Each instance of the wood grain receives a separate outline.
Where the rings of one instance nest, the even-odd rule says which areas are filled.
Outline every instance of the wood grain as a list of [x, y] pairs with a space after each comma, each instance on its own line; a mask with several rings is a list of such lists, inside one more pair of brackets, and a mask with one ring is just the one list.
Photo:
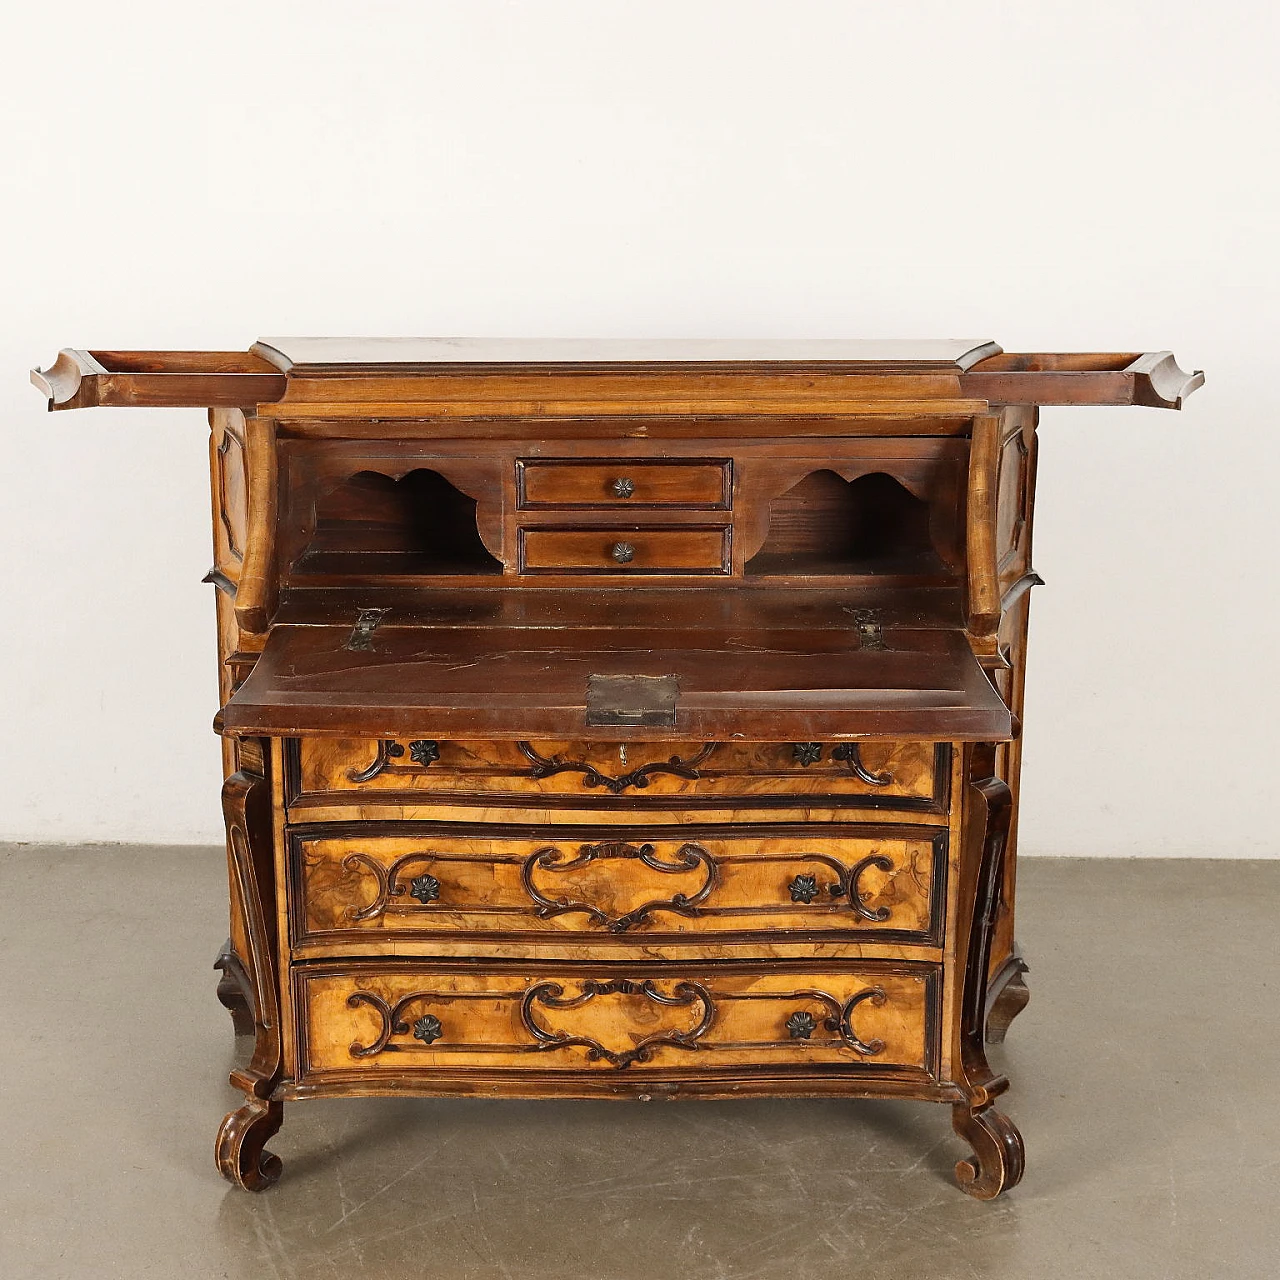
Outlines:
[[[429, 797], [460, 802], [528, 801], [532, 796], [595, 805], [686, 807], [696, 801], [729, 805], [771, 802], [794, 805], [800, 797], [821, 804], [821, 798], [864, 798], [871, 807], [944, 811], [947, 773], [946, 747], [924, 742], [867, 741], [857, 744], [857, 761], [870, 782], [851, 769], [852, 759], [836, 758], [841, 743], [726, 743], [674, 742], [661, 744], [542, 740], [529, 743], [437, 740], [429, 763], [415, 761], [410, 745], [425, 738], [370, 740], [310, 737], [288, 741], [290, 806], [350, 800], [352, 791], [380, 801], [405, 803]], [[692, 769], [687, 763], [706, 753]]]
[[575, 459], [519, 459], [516, 464], [517, 505], [522, 509], [545, 508], [685, 508], [728, 509], [731, 501], [731, 473], [729, 460], [699, 462], [694, 460], [617, 458], [609, 460]]
[[384, 1077], [392, 1090], [396, 1079], [425, 1073], [447, 1075], [516, 1069], [549, 1077], [564, 1073], [703, 1069], [718, 1072], [840, 1064], [850, 1071], [930, 1073], [935, 1007], [930, 968], [877, 964], [816, 970], [789, 962], [754, 971], [742, 965], [705, 969], [695, 965], [629, 967], [625, 973], [586, 967], [496, 965], [481, 972], [428, 964], [348, 964], [337, 970], [321, 965], [295, 969], [303, 1051], [301, 1081], [342, 1073]]
[[602, 948], [643, 938], [651, 943], [728, 933], [763, 935], [803, 933], [810, 940], [864, 936], [925, 945], [941, 945], [947, 834], [939, 829], [886, 827], [758, 828], [752, 834], [686, 827], [676, 831], [560, 827], [513, 835], [504, 827], [398, 827], [361, 823], [331, 834], [331, 826], [291, 833], [292, 932], [295, 944], [362, 937], [367, 945], [393, 940], [402, 954], [408, 941], [428, 946], [459, 932], [490, 936], [498, 947], [511, 936], [591, 935]]

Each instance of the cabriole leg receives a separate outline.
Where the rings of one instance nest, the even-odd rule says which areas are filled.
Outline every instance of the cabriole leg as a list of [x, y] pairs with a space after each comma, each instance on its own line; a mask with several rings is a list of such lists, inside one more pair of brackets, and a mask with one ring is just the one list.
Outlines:
[[1012, 1121], [992, 1104], [1008, 1088], [1008, 1081], [992, 1071], [986, 1059], [984, 1033], [989, 1024], [988, 979], [992, 941], [999, 905], [1012, 807], [1010, 787], [995, 775], [995, 748], [988, 743], [969, 747], [967, 813], [960, 881], [960, 953], [966, 957], [960, 993], [960, 1019], [955, 1047], [959, 1070], [957, 1080], [965, 1100], [953, 1104], [953, 1128], [972, 1148], [973, 1156], [956, 1163], [956, 1179], [962, 1190], [978, 1199], [989, 1200], [1017, 1185], [1024, 1171], [1025, 1153], [1022, 1138]]
[[270, 1098], [280, 1079], [282, 1068], [274, 922], [269, 906], [274, 897], [269, 791], [265, 773], [264, 743], [247, 739], [240, 748], [240, 769], [226, 780], [223, 790], [223, 806], [233, 878], [231, 911], [238, 914], [236, 924], [247, 943], [243, 965], [232, 952], [222, 971], [238, 987], [242, 976], [248, 991], [245, 1004], [253, 1019], [254, 1053], [247, 1067], [231, 1071], [230, 1084], [244, 1092], [247, 1101], [224, 1118], [214, 1146], [217, 1169], [234, 1184], [248, 1190], [261, 1191], [276, 1182], [282, 1170], [281, 1160], [265, 1150], [265, 1143], [280, 1129], [284, 1106]]
[[1016, 1185], [1022, 1177], [1025, 1160], [1025, 1150], [1021, 1135], [1011, 1120], [990, 1103], [975, 1111], [967, 1103], [953, 1105], [953, 1126], [957, 1134], [969, 1144], [973, 1151], [973, 1158], [960, 1160], [956, 1165], [955, 1174], [960, 1188], [977, 1199], [990, 1200]]
[[219, 1129], [215, 1146], [215, 1156], [217, 1167], [224, 1177], [245, 1190], [262, 1191], [274, 1184], [280, 1177], [283, 1167], [280, 1158], [264, 1149], [266, 1142], [280, 1130], [283, 1117], [283, 1104], [254, 1098], [226, 1116]]

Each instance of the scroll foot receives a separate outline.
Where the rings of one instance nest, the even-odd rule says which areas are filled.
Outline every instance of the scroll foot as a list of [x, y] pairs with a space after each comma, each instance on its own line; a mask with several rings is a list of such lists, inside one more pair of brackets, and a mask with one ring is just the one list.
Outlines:
[[1022, 1137], [1012, 1121], [990, 1104], [974, 1112], [966, 1103], [953, 1106], [953, 1126], [957, 1134], [968, 1142], [974, 1153], [974, 1158], [958, 1161], [955, 1172], [958, 1185], [969, 1195], [982, 1200], [990, 1200], [1017, 1185], [1024, 1172], [1025, 1152]]
[[1002, 969], [992, 981], [987, 1004], [985, 1024], [985, 1039], [987, 1043], [1002, 1043], [1013, 1019], [1026, 1007], [1030, 1000], [1030, 992], [1023, 978], [1029, 967], [1015, 955]]
[[279, 1179], [283, 1167], [280, 1158], [265, 1150], [265, 1143], [281, 1128], [284, 1104], [255, 1098], [227, 1115], [220, 1126], [215, 1145], [215, 1157], [217, 1168], [227, 1179], [245, 1190], [264, 1191]]
[[214, 968], [221, 972], [216, 991], [218, 1000], [231, 1013], [235, 1036], [253, 1036], [256, 1030], [254, 1014], [249, 1001], [250, 984], [248, 975], [238, 957], [232, 950], [229, 940], [214, 962]]

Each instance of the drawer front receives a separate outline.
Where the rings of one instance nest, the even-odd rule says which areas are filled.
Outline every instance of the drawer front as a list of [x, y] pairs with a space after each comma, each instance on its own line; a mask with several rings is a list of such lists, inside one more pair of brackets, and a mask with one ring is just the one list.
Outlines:
[[537, 807], [724, 808], [840, 806], [945, 813], [951, 754], [947, 744], [871, 741], [860, 743], [647, 743], [627, 744], [560, 741], [520, 742], [458, 742], [427, 739], [369, 740], [307, 738], [286, 745], [288, 800], [293, 804], [368, 803], [372, 798], [389, 804], [480, 801], [487, 805], [538, 803]]
[[731, 477], [729, 460], [645, 460], [633, 459], [517, 460], [517, 504], [522, 508], [682, 508], [728, 510], [731, 504]]
[[622, 972], [589, 966], [496, 964], [480, 972], [440, 964], [363, 962], [294, 967], [301, 1084], [329, 1074], [394, 1077], [411, 1083], [413, 1075], [526, 1071], [532, 1074], [633, 1073], [660, 1075], [767, 1067], [798, 1069], [823, 1067], [925, 1076], [936, 1072], [938, 991], [937, 968], [869, 962], [850, 964], [697, 967], [649, 966]]
[[527, 573], [625, 573], [631, 575], [660, 574], [727, 574], [730, 570], [730, 529], [726, 527], [617, 527], [595, 529], [538, 527], [524, 527], [519, 532], [519, 571]]
[[296, 948], [383, 937], [426, 943], [463, 932], [509, 939], [591, 937], [594, 945], [784, 933], [940, 946], [948, 843], [945, 829], [911, 826], [794, 825], [725, 835], [724, 828], [622, 829], [550, 827], [514, 834], [503, 828], [468, 824], [352, 824], [338, 833], [329, 826], [290, 829], [292, 938]]

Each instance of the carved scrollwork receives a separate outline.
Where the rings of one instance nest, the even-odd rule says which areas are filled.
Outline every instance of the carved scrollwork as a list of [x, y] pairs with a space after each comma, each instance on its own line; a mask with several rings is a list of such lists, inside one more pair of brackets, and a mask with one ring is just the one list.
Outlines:
[[859, 746], [856, 742], [838, 744], [832, 751], [832, 759], [845, 763], [852, 774], [868, 785], [877, 787], [890, 785], [893, 781], [893, 774], [886, 772], [872, 773], [865, 768], [861, 758]]
[[[721, 914], [778, 913], [791, 908], [765, 901], [751, 906], [711, 906], [710, 899], [723, 882], [718, 858], [699, 843], [685, 842], [664, 858], [651, 843], [606, 842], [579, 845], [575, 855], [551, 844], [537, 848], [520, 863], [520, 881], [537, 917], [544, 920], [567, 914], [583, 914], [589, 923], [617, 934], [654, 922], [655, 914], [670, 913], [693, 919]], [[374, 855], [360, 851], [345, 855], [342, 865], [346, 870], [368, 872], [377, 884], [373, 897], [364, 905], [350, 904], [346, 909], [347, 920], [364, 922], [386, 914], [435, 909], [446, 895], [446, 885], [420, 864], [446, 863], [460, 855], [430, 849], [407, 852], [386, 865]], [[702, 882], [696, 889], [650, 899], [624, 912], [613, 912], [582, 897], [559, 895], [537, 881], [540, 875], [564, 875], [604, 861], [634, 861], [665, 877], [702, 870]], [[879, 924], [891, 919], [890, 905], [868, 906], [869, 893], [861, 888], [861, 877], [871, 867], [888, 873], [896, 869], [892, 859], [875, 850], [852, 865], [822, 852], [784, 853], [762, 861], [817, 863], [834, 873], [826, 884], [814, 871], [797, 873], [785, 886], [791, 903], [809, 906], [818, 901], [829, 910], [842, 899], [861, 920]], [[456, 893], [447, 900], [450, 910], [481, 909], [458, 900]], [[521, 912], [521, 906], [483, 904], [487, 911]], [[920, 892], [929, 892], [912, 862], [910, 870]], [[417, 866], [417, 873], [409, 877], [407, 869]], [[417, 906], [402, 900], [414, 898]]]
[[[651, 844], [634, 845], [623, 842], [605, 842], [581, 846], [577, 855], [568, 859], [558, 847], [550, 846], [535, 851], [522, 864], [521, 879], [525, 890], [537, 906], [536, 914], [544, 919], [568, 913], [583, 913], [594, 923], [604, 926], [611, 932], [619, 933], [648, 920], [654, 911], [666, 911], [694, 918], [719, 882], [718, 868], [710, 853], [700, 845], [688, 842], [680, 846], [669, 861], [658, 858]], [[577, 870], [599, 860], [636, 860], [661, 874], [677, 874], [703, 867], [704, 883], [691, 895], [679, 893], [667, 898], [651, 900], [620, 916], [614, 916], [595, 906], [576, 899], [548, 897], [537, 888], [533, 877], [536, 869], [562, 873]]]
[[425, 1046], [431, 1046], [443, 1036], [443, 1027], [439, 1017], [429, 1012], [422, 1013], [410, 1024], [404, 1013], [415, 1002], [434, 997], [432, 992], [419, 992], [403, 997], [392, 1005], [375, 992], [357, 991], [349, 996], [346, 1003], [349, 1008], [364, 1006], [374, 1009], [380, 1015], [380, 1030], [374, 1041], [368, 1045], [352, 1042], [349, 1051], [353, 1057], [362, 1058], [375, 1056], [390, 1048], [401, 1048], [390, 1044], [392, 1036], [409, 1034]]
[[350, 781], [357, 783], [368, 782], [383, 772], [388, 766], [393, 758], [403, 757], [405, 749], [401, 744], [392, 740], [379, 741], [375, 758], [371, 764], [362, 770], [348, 769], [347, 776]]
[[[356, 783], [366, 783], [392, 767], [392, 761], [402, 759], [406, 753], [406, 746], [394, 740], [379, 741], [375, 759], [363, 770], [347, 769], [347, 779]], [[440, 758], [439, 742], [435, 740], [411, 740], [408, 745], [408, 756], [417, 765], [425, 769]]]
[[[893, 781], [893, 776], [890, 772], [873, 773], [866, 769], [861, 759], [859, 744], [853, 742], [835, 745], [831, 754], [833, 760], [844, 763], [852, 774], [868, 785], [878, 787], [890, 785]], [[822, 758], [823, 744], [818, 742], [791, 743], [793, 759], [802, 767], [807, 768], [820, 762]]]
[[876, 1039], [863, 1042], [854, 1032], [851, 1020], [854, 1009], [864, 1001], [881, 1008], [887, 1001], [887, 995], [882, 988], [876, 987], [858, 992], [847, 1000], [840, 1007], [835, 1029], [848, 1046], [864, 1056], [874, 1056], [884, 1051], [885, 1045], [884, 1040]]
[[643, 789], [649, 786], [651, 776], [663, 774], [678, 776], [687, 780], [696, 780], [701, 776], [697, 769], [711, 755], [718, 743], [706, 743], [696, 755], [687, 760], [674, 755], [667, 760], [649, 763], [620, 776], [607, 775], [585, 761], [566, 761], [559, 756], [545, 757], [539, 754], [528, 741], [520, 741], [515, 744], [531, 765], [528, 775], [535, 779], [543, 779], [567, 772], [582, 773], [582, 785], [586, 788], [602, 787], [616, 795], [630, 788]]
[[[887, 1002], [887, 993], [880, 986], [861, 990], [842, 1002], [827, 992], [814, 989], [785, 993], [763, 993], [758, 996], [740, 996], [736, 998], [755, 998], [779, 1000], [807, 999], [820, 1004], [826, 1015], [821, 1025], [838, 1037], [839, 1041], [862, 1056], [876, 1056], [884, 1051], [885, 1043], [878, 1039], [864, 1041], [856, 1033], [852, 1025], [853, 1011], [865, 1001], [879, 1008]], [[796, 1010], [788, 1017], [784, 1025], [791, 1039], [809, 1040], [819, 1024], [813, 1015], [804, 1010]]]
[[[474, 991], [422, 990], [410, 992], [391, 1002], [376, 991], [358, 990], [346, 997], [348, 1009], [367, 1008], [378, 1014], [378, 1029], [370, 1043], [352, 1042], [348, 1051], [354, 1059], [372, 1058], [384, 1052], [484, 1054], [540, 1053], [578, 1047], [586, 1050], [587, 1062], [606, 1062], [618, 1070], [648, 1062], [663, 1048], [700, 1051], [799, 1048], [798, 1041], [819, 1049], [846, 1048], [865, 1058], [883, 1053], [886, 1044], [878, 1039], [863, 1040], [852, 1027], [855, 1010], [864, 1002], [883, 1007], [888, 997], [882, 987], [863, 988], [843, 1000], [821, 989], [773, 991], [731, 991], [717, 996], [702, 982], [681, 979], [664, 991], [654, 979], [580, 979], [577, 994], [567, 994], [563, 983], [544, 980], [522, 990]], [[629, 1048], [610, 1048], [593, 1037], [552, 1025], [546, 1014], [574, 1010], [607, 995], [637, 997], [652, 1005], [692, 1011], [694, 1025], [656, 1032], [635, 1040]], [[466, 1001], [512, 1005], [529, 1040], [511, 1045], [453, 1036], [446, 1040], [443, 1022], [434, 1009]], [[717, 1002], [769, 1001], [789, 1010], [780, 1027], [779, 1038], [747, 1042], [706, 1040], [717, 1017]], [[830, 1039], [812, 1039], [819, 1026], [831, 1034]]]
[[959, 1160], [955, 1167], [956, 1182], [966, 1193], [980, 1200], [990, 1200], [1018, 1184], [1025, 1169], [1025, 1148], [1020, 1132], [1010, 1119], [992, 1105], [974, 1111], [966, 1104], [953, 1105], [953, 1128], [958, 1135], [968, 1142], [973, 1152], [973, 1158]]
[[215, 1162], [218, 1169], [228, 1180], [245, 1190], [259, 1192], [267, 1189], [280, 1179], [283, 1167], [280, 1158], [265, 1149], [265, 1144], [281, 1127], [283, 1116], [283, 1104], [254, 1097], [224, 1118], [215, 1140]]
[[[893, 870], [893, 861], [883, 854], [873, 852], [849, 867], [833, 856], [820, 853], [801, 855], [828, 867], [836, 874], [837, 879], [826, 887], [829, 897], [846, 899], [856, 915], [865, 920], [878, 923], [888, 920], [891, 913], [888, 906], [870, 908], [864, 902], [859, 882], [863, 872], [872, 867], [888, 872]], [[821, 895], [815, 874], [799, 874], [787, 886], [792, 902], [810, 904]]]
[[[652, 980], [617, 979], [607, 981], [585, 980], [577, 996], [565, 996], [563, 985], [553, 982], [540, 983], [528, 989], [521, 1002], [520, 1013], [523, 1026], [534, 1038], [540, 1051], [577, 1046], [586, 1048], [588, 1061], [604, 1060], [619, 1069], [650, 1060], [657, 1049], [664, 1047], [692, 1050], [702, 1047], [699, 1043], [714, 1022], [715, 1008], [710, 992], [698, 982], [686, 981], [677, 982], [669, 995], [662, 992]], [[699, 1019], [691, 1029], [660, 1032], [641, 1039], [629, 1050], [614, 1052], [590, 1037], [549, 1030], [540, 1024], [534, 1014], [535, 1005], [554, 1010], [575, 1009], [600, 996], [617, 994], [642, 997], [656, 1004], [671, 1007], [702, 1007]]]
[[393, 899], [409, 896], [414, 898], [424, 907], [439, 900], [441, 893], [441, 882], [434, 876], [425, 872], [412, 878], [407, 886], [400, 879], [402, 871], [411, 864], [432, 861], [436, 855], [430, 850], [406, 853], [385, 867], [377, 858], [362, 852], [351, 853], [342, 860], [346, 870], [367, 870], [374, 876], [377, 886], [375, 898], [363, 907], [351, 906], [347, 908], [348, 918], [354, 921], [365, 921], [374, 918], [393, 908]]

